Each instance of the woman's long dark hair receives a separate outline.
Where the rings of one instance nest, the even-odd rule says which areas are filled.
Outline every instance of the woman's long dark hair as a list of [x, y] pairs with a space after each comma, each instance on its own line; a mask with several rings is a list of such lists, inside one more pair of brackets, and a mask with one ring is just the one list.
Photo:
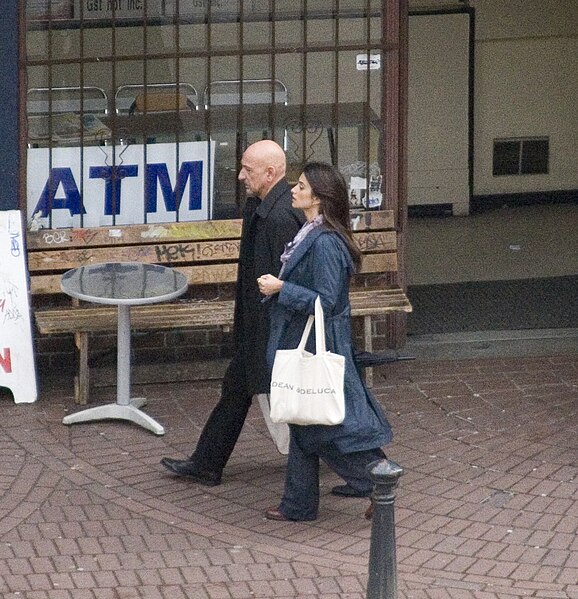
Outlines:
[[303, 173], [312, 190], [312, 194], [320, 200], [320, 212], [323, 216], [325, 224], [330, 228], [340, 233], [347, 245], [355, 266], [358, 271], [362, 260], [362, 254], [353, 238], [349, 210], [349, 196], [346, 182], [340, 172], [331, 165], [321, 162], [308, 162], [303, 169]]

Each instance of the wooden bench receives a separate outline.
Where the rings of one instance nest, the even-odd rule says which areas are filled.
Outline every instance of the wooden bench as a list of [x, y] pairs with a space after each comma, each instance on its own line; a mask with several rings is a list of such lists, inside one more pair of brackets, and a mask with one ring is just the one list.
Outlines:
[[[227, 220], [76, 229], [49, 229], [27, 233], [28, 265], [36, 326], [40, 334], [74, 334], [78, 355], [78, 375], [75, 379], [75, 403], [87, 404], [89, 387], [89, 338], [91, 333], [115, 332], [116, 328], [116, 307], [75, 302], [62, 296], [60, 281], [62, 273], [69, 269], [90, 263], [134, 261], [167, 265], [176, 268], [189, 278], [188, 296], [170, 303], [134, 307], [131, 311], [132, 330], [181, 329], [220, 327], [228, 331], [233, 323], [234, 294], [241, 229], [241, 220]], [[352, 217], [355, 238], [364, 255], [362, 271], [354, 279], [350, 296], [353, 316], [364, 318], [364, 351], [372, 351], [372, 316], [397, 312], [411, 312], [411, 305], [402, 289], [382, 285], [383, 273], [397, 270], [397, 240], [392, 211], [356, 212]], [[371, 385], [373, 376], [369, 370], [367, 383]]]

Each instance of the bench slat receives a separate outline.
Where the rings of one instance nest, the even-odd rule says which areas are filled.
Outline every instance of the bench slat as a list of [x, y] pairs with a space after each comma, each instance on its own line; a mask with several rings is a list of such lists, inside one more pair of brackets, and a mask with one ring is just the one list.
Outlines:
[[28, 231], [26, 237], [28, 251], [65, 249], [70, 248], [118, 246], [135, 245], [151, 242], [157, 242], [161, 241], [174, 242], [181, 240], [226, 239], [238, 239], [241, 234], [242, 221], [239, 219], [229, 220], [201, 221], [178, 223], [164, 223], [140, 225], [128, 225], [103, 227], [41, 230], [37, 231]]
[[[208, 264], [200, 266], [180, 266], [176, 268], [186, 276], [190, 285], [231, 284], [236, 282], [237, 276], [237, 263], [227, 264]], [[397, 254], [392, 252], [387, 254], [365, 254], [361, 270], [361, 274], [392, 272], [397, 270]], [[61, 274], [53, 274], [51, 275], [38, 275], [31, 277], [30, 288], [33, 295], [45, 294], [50, 295], [61, 293]]]
[[[239, 255], [240, 241], [235, 239], [227, 240], [195, 241], [181, 241], [173, 243], [159, 243], [155, 244], [97, 248], [89, 247], [78, 249], [56, 249], [30, 252], [28, 258], [28, 267], [30, 272], [38, 273], [52, 271], [63, 271], [83, 265], [105, 262], [129, 262], [134, 261], [167, 265], [175, 265], [199, 262], [215, 262], [236, 261]], [[396, 241], [395, 232], [389, 231], [355, 233], [355, 239], [362, 252], [387, 252], [396, 250]]]
[[360, 270], [360, 274], [380, 273], [397, 271], [398, 267], [397, 258], [397, 253], [376, 254], [368, 254], [364, 255], [362, 265]]
[[[226, 283], [235, 283], [237, 278], [237, 263], [231, 263], [229, 264], [211, 264], [199, 266], [180, 267], [176, 268], [186, 276], [190, 285], [202, 285]], [[62, 274], [54, 274], [52, 275], [37, 275], [31, 278], [30, 287], [32, 295], [47, 294], [55, 294], [62, 293], [60, 285]]]
[[[193, 239], [197, 240], [240, 239], [242, 223], [241, 218], [231, 220], [223, 220], [112, 226], [106, 227], [59, 229], [28, 231], [26, 237], [28, 251], [49, 250], [71, 248], [137, 245], [149, 242], [161, 241], [174, 242]], [[394, 228], [394, 214], [392, 209], [372, 212], [362, 212], [352, 215], [352, 226], [355, 231], [368, 231]]]
[[33, 252], [29, 254], [29, 270], [36, 272], [57, 270], [62, 271], [84, 265], [108, 262], [129, 262], [136, 261], [146, 263], [156, 263], [166, 265], [194, 262], [222, 261], [226, 260], [233, 261], [238, 260], [239, 248], [240, 244], [239, 240], [220, 240], [203, 242], [180, 242], [169, 244], [164, 244], [110, 247], [106, 248], [90, 248]]
[[[234, 300], [211, 300], [209, 301], [183, 301], [166, 304], [157, 304], [133, 307], [131, 311], [131, 325], [133, 330], [179, 328], [198, 328], [210, 326], [223, 326], [230, 327], [233, 323]], [[43, 334], [115, 331], [117, 326], [117, 308], [112, 306], [93, 306], [44, 310], [35, 312], [36, 321], [39, 331]], [[410, 312], [412, 307], [401, 289], [392, 288], [374, 290], [352, 291], [350, 297], [353, 316], [384, 314], [395, 312]]]

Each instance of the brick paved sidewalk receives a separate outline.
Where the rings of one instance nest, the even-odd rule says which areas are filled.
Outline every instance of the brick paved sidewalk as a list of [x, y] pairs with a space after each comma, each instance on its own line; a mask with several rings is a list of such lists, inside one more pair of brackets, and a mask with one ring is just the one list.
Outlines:
[[[278, 501], [282, 489], [284, 462], [267, 435], [258, 407], [254, 406], [221, 486], [208, 489], [170, 476], [158, 466], [161, 456], [188, 455], [220, 390], [215, 383], [180, 383], [142, 386], [138, 390], [149, 398], [146, 411], [166, 426], [167, 434], [160, 438], [134, 425], [112, 421], [65, 426], [60, 419], [73, 408], [72, 385], [48, 386], [44, 382], [40, 399], [35, 405], [15, 405], [7, 394], [0, 394], [0, 594], [3, 599], [289, 599], [365, 599], [370, 525], [361, 517], [368, 500], [336, 498], [328, 492], [338, 480], [330, 471], [323, 471], [321, 514], [315, 523], [266, 522], [261, 512]], [[380, 368], [373, 389], [388, 411], [396, 437], [387, 453], [404, 468], [396, 504], [399, 594], [401, 599], [510, 599], [518, 597], [578, 599], [578, 356], [402, 362]], [[115, 389], [96, 389], [93, 404], [112, 400]]]

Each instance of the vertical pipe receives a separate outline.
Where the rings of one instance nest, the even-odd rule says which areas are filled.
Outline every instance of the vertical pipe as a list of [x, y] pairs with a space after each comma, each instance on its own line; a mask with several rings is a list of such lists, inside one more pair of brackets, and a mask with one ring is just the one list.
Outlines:
[[[239, 25], [239, 33], [238, 31], [239, 40], [239, 103], [237, 107], [237, 117], [238, 135], [236, 147], [236, 162], [235, 175], [240, 171], [240, 166], [243, 153], [247, 145], [247, 134], [244, 116], [244, 86], [245, 72], [244, 68], [245, 64], [245, 41], [244, 34], [245, 30], [244, 25], [245, 9], [243, 0], [240, 4]], [[242, 186], [237, 176], [235, 176], [235, 181], [237, 187], [237, 191], [236, 195], [238, 204], [240, 207], [240, 201]]]
[[[210, 107], [211, 103], [211, 90], [212, 68], [211, 58], [212, 56], [212, 29], [210, 4], [207, 11], [207, 17], [205, 22], [206, 26], [206, 40], [207, 52], [206, 56], [205, 71], [206, 83], [205, 88], [207, 91], [203, 96], [203, 111], [207, 148], [207, 154], [209, 158], [209, 173], [216, 172], [216, 164], [212, 163], [211, 145], [212, 129], [212, 119]], [[213, 179], [209, 177], [211, 187], [209, 191], [209, 198], [214, 199], [214, 194]], [[239, 189], [237, 183], [235, 183], [235, 196], [238, 207], [239, 205]]]
[[[54, 185], [52, 172], [53, 166], [53, 113], [52, 106], [53, 72], [54, 68], [53, 55], [53, 33], [52, 10], [52, 2], [49, 6], [47, 28], [46, 30], [48, 47], [47, 49], [48, 71], [47, 88], [49, 89], [48, 94], [48, 113], [47, 117], [48, 123], [48, 148], [49, 176], [49, 183], [51, 190]], [[49, 228], [52, 228], [52, 205], [51, 203], [49, 215]]]
[[[177, 18], [173, 22], [174, 29], [172, 31], [173, 36], [172, 43], [171, 52], [174, 52], [175, 88], [175, 106], [179, 105], [178, 99], [181, 92], [180, 60], [178, 56], [178, 51], [180, 47], [180, 18], [180, 0], [176, 0], [175, 6]], [[177, 124], [175, 128], [175, 142], [176, 146], [175, 157], [175, 173], [179, 173], [180, 158], [181, 124], [183, 120], [181, 114], [177, 114]], [[180, 207], [184, 194], [178, 200], [175, 212], [175, 221], [179, 222], [179, 217]], [[186, 132], [185, 137], [186, 140]]]
[[[385, 283], [398, 285], [402, 288], [406, 287], [405, 255], [407, 220], [407, 111], [408, 63], [408, 0], [382, 0], [382, 28], [383, 50], [382, 127], [383, 153], [383, 194], [384, 208], [394, 210], [397, 234], [398, 260], [398, 269], [396, 273], [385, 273]], [[404, 344], [406, 332], [406, 314], [396, 314], [387, 317], [387, 346], [395, 348]]]
[[[80, 183], [79, 181], [82, 207], [79, 224], [80, 228], [84, 227], [84, 209], [85, 187], [84, 167], [85, 151], [85, 145], [83, 121], [85, 110], [85, 67], [84, 59], [85, 49], [84, 26], [84, 3], [80, 3], [80, 21], [78, 31], [79, 41], [79, 77], [80, 99]], [[73, 35], [72, 31], [69, 35]]]
[[365, 177], [366, 185], [366, 194], [365, 198], [366, 206], [369, 210], [369, 201], [368, 203], [371, 160], [370, 144], [371, 144], [370, 136], [371, 92], [371, 78], [372, 72], [370, 68], [371, 44], [371, 0], [366, 0], [365, 11], [365, 48], [367, 63], [365, 74], [365, 96], [363, 108], [363, 124], [362, 128], [363, 134], [363, 155], [361, 158], [365, 165], [363, 176]]
[[[111, 84], [112, 88], [111, 93], [114, 97], [116, 102], [117, 78], [117, 39], [116, 22], [113, 16], [111, 28], [111, 53], [112, 57], [111, 62]], [[112, 222], [113, 226], [116, 225], [116, 216], [119, 209], [116, 200], [118, 196], [116, 187], [118, 183], [114, 175], [117, 171], [117, 152], [116, 148], [119, 140], [118, 135], [118, 130], [113, 125], [113, 136], [112, 155], [113, 175], [112, 184], [114, 187], [112, 213], [113, 211]], [[117, 114], [115, 104], [112, 109], [113, 119], [114, 124]], [[143, 209], [143, 223], [145, 221], [144, 207]], [[127, 138], [126, 143], [130, 143]], [[121, 158], [120, 163], [123, 163]]]
[[340, 53], [339, 47], [340, 43], [340, 4], [339, 0], [335, 0], [334, 9], [334, 38], [335, 42], [334, 57], [334, 101], [333, 105], [331, 126], [328, 130], [330, 145], [330, 152], [331, 162], [333, 166], [337, 167], [339, 163], [339, 154], [338, 150], [339, 146], [339, 91], [340, 87], [339, 83]]
[[309, 158], [307, 154], [307, 129], [306, 125], [307, 119], [306, 115], [307, 99], [308, 73], [308, 62], [307, 64], [309, 50], [308, 43], [307, 17], [308, 15], [308, 4], [307, 0], [302, 0], [302, 43], [303, 47], [302, 54], [302, 80], [303, 84], [302, 95], [301, 118], [302, 140], [302, 167]]
[[[148, 70], [149, 66], [148, 60], [149, 48], [148, 13], [148, 3], [144, 3], [143, 20], [143, 82], [144, 96], [143, 117], [145, 124], [142, 141], [143, 153], [143, 164], [148, 165], [148, 146], [150, 135], [151, 122], [148, 118], [148, 92], [149, 74]], [[143, 222], [145, 225], [148, 221], [148, 214], [145, 207], [149, 198], [145, 198], [143, 210]]]
[[[271, 139], [276, 140], [276, 86], [275, 82], [277, 73], [276, 68], [276, 0], [271, 0], [269, 4], [270, 39], [270, 46], [271, 50], [269, 58], [270, 60], [271, 86], [271, 109], [269, 115], [269, 125], [271, 133]], [[285, 137], [282, 144], [285, 151], [287, 150]]]

